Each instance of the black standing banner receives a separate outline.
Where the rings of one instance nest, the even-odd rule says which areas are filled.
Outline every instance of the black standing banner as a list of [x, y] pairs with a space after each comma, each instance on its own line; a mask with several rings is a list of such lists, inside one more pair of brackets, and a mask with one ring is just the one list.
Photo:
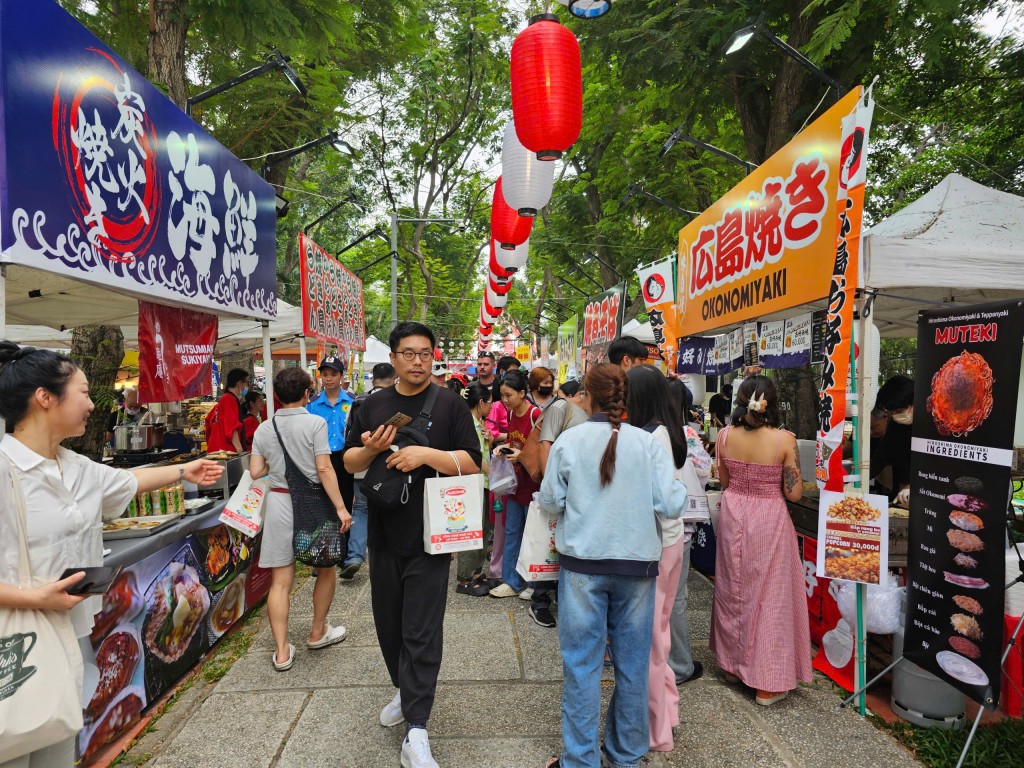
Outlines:
[[1008, 501], [1024, 326], [1024, 302], [1014, 301], [919, 313], [912, 444], [907, 607], [904, 656], [947, 682], [987, 708], [995, 709], [999, 700], [1003, 625], [1005, 518]]

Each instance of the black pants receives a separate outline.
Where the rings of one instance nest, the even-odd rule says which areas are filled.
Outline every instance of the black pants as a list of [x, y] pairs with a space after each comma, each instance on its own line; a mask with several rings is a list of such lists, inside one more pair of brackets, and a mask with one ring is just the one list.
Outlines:
[[348, 511], [352, 513], [354, 498], [354, 475], [345, 470], [342, 451], [337, 451], [331, 453], [331, 463], [336, 473], [340, 492], [343, 501]]
[[442, 658], [444, 617], [446, 605], [451, 557], [447, 555], [398, 555], [384, 548], [372, 547], [369, 559], [372, 610], [379, 644], [392, 682], [401, 692], [402, 711], [408, 723], [426, 723], [431, 713]]

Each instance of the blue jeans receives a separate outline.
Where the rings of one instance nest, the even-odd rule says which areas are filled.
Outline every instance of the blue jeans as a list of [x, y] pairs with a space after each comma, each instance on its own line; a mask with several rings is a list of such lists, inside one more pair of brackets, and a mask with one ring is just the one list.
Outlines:
[[520, 552], [528, 507], [517, 502], [512, 497], [507, 497], [504, 506], [505, 539], [504, 543], [502, 565], [502, 580], [518, 592], [526, 588], [527, 584], [516, 570], [516, 566]]
[[344, 565], [357, 563], [361, 564], [366, 562], [367, 537], [367, 523], [368, 507], [366, 498], [361, 491], [361, 480], [354, 479], [354, 495], [351, 513], [353, 520], [349, 533], [349, 538], [347, 554]]
[[564, 747], [560, 763], [565, 768], [591, 768], [600, 765], [598, 721], [601, 703], [601, 677], [607, 636], [610, 642], [615, 674], [615, 686], [605, 721], [605, 752], [615, 768], [635, 768], [650, 747], [648, 700], [648, 668], [652, 638], [656, 578], [583, 574], [562, 569], [558, 585], [559, 615], [558, 631], [563, 663], [562, 732]]

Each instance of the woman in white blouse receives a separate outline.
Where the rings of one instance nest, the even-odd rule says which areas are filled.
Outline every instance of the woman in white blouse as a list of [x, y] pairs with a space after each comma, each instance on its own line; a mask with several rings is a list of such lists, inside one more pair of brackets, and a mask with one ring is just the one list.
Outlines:
[[[85, 575], [80, 572], [60, 581], [65, 569], [102, 566], [102, 521], [121, 515], [136, 492], [154, 490], [184, 479], [201, 485], [216, 481], [223, 470], [215, 461], [199, 460], [178, 466], [128, 470], [107, 467], [59, 446], [64, 439], [83, 435], [93, 407], [86, 376], [69, 357], [48, 350], [21, 348], [12, 342], [0, 341], [0, 418], [5, 419], [7, 432], [0, 441], [0, 540], [0, 607], [9, 609], [69, 611], [78, 638], [90, 634], [93, 616], [100, 608], [99, 599], [67, 593]], [[74, 737], [2, 764], [0, 768], [68, 768], [74, 764]], [[26, 509], [28, 549], [33, 578], [47, 580], [44, 586], [23, 589], [18, 586], [19, 541], [14, 498], [14, 482], [20, 482]], [[78, 645], [67, 650], [72, 656], [80, 654]]]

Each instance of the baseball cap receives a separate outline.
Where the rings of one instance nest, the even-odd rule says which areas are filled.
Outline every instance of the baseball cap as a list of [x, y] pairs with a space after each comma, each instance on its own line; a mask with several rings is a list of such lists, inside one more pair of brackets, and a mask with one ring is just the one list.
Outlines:
[[338, 358], [333, 356], [330, 356], [323, 359], [319, 365], [318, 370], [323, 370], [324, 368], [328, 368], [344, 373], [346, 369], [344, 362]]
[[439, 376], [447, 374], [447, 365], [442, 362], [435, 362], [432, 367], [431, 373], [435, 376]]

